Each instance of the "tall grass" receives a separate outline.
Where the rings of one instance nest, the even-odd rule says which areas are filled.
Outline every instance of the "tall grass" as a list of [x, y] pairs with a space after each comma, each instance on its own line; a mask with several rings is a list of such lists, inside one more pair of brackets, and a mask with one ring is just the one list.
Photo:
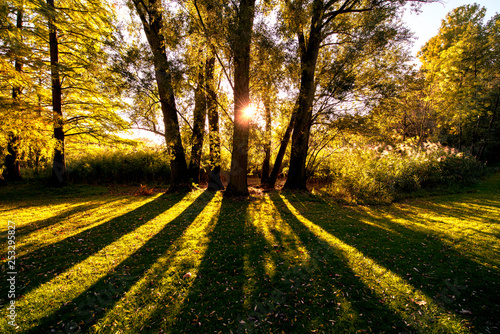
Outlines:
[[429, 142], [419, 145], [413, 142], [407, 142], [396, 146], [350, 145], [339, 150], [331, 156], [327, 170], [329, 171], [328, 177], [330, 181], [323, 190], [330, 195], [345, 199], [350, 202], [369, 203], [388, 203], [401, 198], [420, 191], [445, 187], [452, 187], [472, 184], [485, 174], [485, 165], [474, 158], [456, 150], [436, 143]]
[[170, 171], [169, 162], [166, 154], [160, 150], [150, 149], [131, 149], [127, 150], [100, 150], [72, 157], [72, 159], [68, 159], [68, 173], [70, 182], [81, 183], [89, 183], [91, 184], [102, 183], [135, 184], [144, 183], [150, 183], [163, 184], [168, 183], [170, 176]]

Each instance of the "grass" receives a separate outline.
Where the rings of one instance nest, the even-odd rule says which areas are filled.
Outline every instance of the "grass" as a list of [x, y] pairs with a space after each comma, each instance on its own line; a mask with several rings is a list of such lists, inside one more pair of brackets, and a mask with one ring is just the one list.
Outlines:
[[[106, 188], [84, 186], [59, 189], [47, 189], [26, 185], [0, 188], [0, 239], [7, 249], [7, 220], [16, 221], [16, 329], [7, 324], [7, 286], [2, 284], [0, 329], [2, 333], [297, 333], [494, 333], [500, 330], [498, 317], [500, 285], [500, 197], [500, 178], [498, 174], [465, 193], [413, 199], [387, 206], [342, 206], [326, 198], [312, 195], [272, 192], [246, 202], [223, 198], [222, 193], [195, 191], [186, 194], [139, 196], [109, 192]], [[2, 254], [2, 282], [7, 281], [6, 254]]]

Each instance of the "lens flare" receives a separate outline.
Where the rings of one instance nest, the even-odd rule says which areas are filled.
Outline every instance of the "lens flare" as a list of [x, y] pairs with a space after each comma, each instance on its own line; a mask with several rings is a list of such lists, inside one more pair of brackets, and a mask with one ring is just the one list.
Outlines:
[[255, 106], [251, 105], [250, 105], [243, 109], [242, 113], [244, 118], [248, 119], [252, 118], [256, 112], [256, 110]]

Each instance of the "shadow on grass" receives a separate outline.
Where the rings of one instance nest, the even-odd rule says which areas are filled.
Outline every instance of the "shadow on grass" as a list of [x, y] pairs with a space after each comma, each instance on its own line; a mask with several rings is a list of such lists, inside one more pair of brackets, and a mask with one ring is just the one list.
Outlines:
[[[290, 305], [287, 318], [302, 316], [297, 325], [289, 327], [289, 332], [297, 333], [318, 331], [331, 333], [366, 332], [389, 332], [406, 333], [416, 331], [416, 329], [406, 324], [403, 319], [386, 305], [380, 299], [360, 278], [358, 274], [351, 270], [349, 263], [341, 251], [336, 249], [313, 233], [288, 209], [279, 195], [275, 193], [270, 196], [283, 220], [287, 223], [307, 250], [310, 257], [309, 267], [291, 272], [299, 273], [287, 278], [289, 269], [283, 272], [275, 281], [275, 285], [281, 285], [283, 291], [287, 291], [293, 298], [284, 299], [281, 304]], [[296, 312], [302, 310], [307, 312]]]
[[[49, 333], [54, 330], [64, 333], [76, 333], [85, 332], [109, 311], [150, 269], [153, 264], [159, 259], [184, 232], [214, 196], [215, 192], [204, 192], [179, 215], [171, 221], [159, 232], [150, 239], [135, 252], [128, 257], [109, 273], [101, 278], [83, 293], [73, 300], [68, 302], [55, 313], [43, 319], [39, 325], [27, 333]], [[167, 209], [161, 200], [156, 200], [147, 208], [140, 208], [143, 214], [147, 210], [158, 209], [159, 211], [152, 210], [151, 214], [156, 216]], [[148, 216], [148, 221], [154, 217]], [[175, 201], [169, 204], [174, 205]]]
[[[252, 222], [249, 212], [248, 203], [236, 203], [230, 200], [223, 200], [218, 223], [210, 236], [211, 240], [193, 286], [174, 322], [173, 327], [166, 330], [172, 333], [205, 332], [262, 333], [280, 332], [291, 333], [305, 333], [317, 330], [331, 333], [340, 321], [344, 331], [373, 327], [361, 313], [371, 309], [378, 320], [378, 329], [389, 331], [409, 329], [400, 318], [384, 306], [362, 282], [356, 279], [342, 258], [306, 229], [295, 217], [284, 209], [267, 213], [273, 215], [273, 219], [283, 219], [297, 234], [299, 242], [293, 242], [290, 235], [286, 235], [278, 229], [271, 230], [272, 237], [276, 244], [272, 244]], [[290, 254], [300, 254], [300, 244], [305, 245], [312, 255], [308, 263], [297, 263]], [[158, 332], [160, 328], [152, 328], [150, 332]], [[270, 272], [269, 265], [274, 268]]]
[[[77, 205], [62, 211], [52, 217], [31, 222], [31, 223], [16, 227], [16, 239], [18, 243], [25, 237], [32, 233], [37, 231], [37, 230], [45, 228], [61, 222], [70, 217], [76, 214], [83, 213], [83, 212], [97, 208], [102, 205], [113, 201], [117, 199], [112, 199], [107, 201], [103, 201], [95, 204], [83, 204]], [[7, 231], [0, 233], [0, 240], [5, 240], [7, 237]]]
[[[75, 185], [59, 188], [50, 187], [43, 183], [39, 184], [37, 183], [23, 183], [15, 185], [9, 185], [5, 187], [0, 187], [0, 203], [4, 202], [9, 204], [9, 208], [5, 209], [0, 209], [0, 212], [4, 212], [12, 210], [16, 210], [24, 208], [31, 208], [41, 206], [62, 204], [66, 203], [68, 199], [72, 200], [82, 197], [99, 196], [107, 193], [106, 188], [97, 186], [90, 187], [85, 185]], [[20, 202], [29, 204], [20, 204], [14, 207], [14, 206]]]
[[[188, 295], [174, 321], [173, 328], [170, 332], [175, 333], [199, 332], [208, 333], [216, 329], [226, 332], [235, 326], [237, 320], [244, 311], [243, 307], [244, 295], [243, 289], [246, 282], [244, 263], [245, 246], [250, 240], [253, 233], [246, 219], [248, 202], [223, 198], [217, 223], [209, 235], [210, 241], [200, 265], [196, 279], [193, 284]], [[152, 328], [150, 332], [155, 333], [158, 329]]]
[[[183, 198], [183, 193], [173, 195], [163, 195], [132, 211], [74, 235], [53, 244], [47, 245], [33, 252], [17, 258], [18, 273], [17, 278], [18, 295], [24, 295], [51, 280], [68, 269], [104, 248], [115, 241], [156, 217], [175, 205]], [[2, 285], [2, 296], [7, 296], [6, 285]]]
[[[421, 223], [421, 225], [432, 224], [428, 219], [400, 209], [394, 206], [371, 209], [372, 214], [368, 214], [359, 208], [331, 207], [332, 212], [321, 212], [309, 204], [305, 205], [298, 196], [286, 193], [285, 198], [291, 202], [299, 213], [330, 234], [358, 250], [381, 266], [394, 272], [415, 288], [420, 290], [433, 299], [437, 304], [467, 320], [470, 327], [480, 332], [497, 332], [500, 328], [497, 312], [500, 307], [498, 296], [500, 288], [499, 268], [483, 265], [471, 259], [469, 255], [456, 249], [449, 243], [444, 242], [433, 230], [412, 228], [397, 223], [397, 218]], [[430, 208], [438, 214], [462, 218], [480, 219], [479, 212], [470, 210], [457, 212], [453, 204], [440, 197], [438, 205]], [[419, 209], [419, 204], [412, 203], [412, 211], [429, 210], [428, 202]], [[342, 211], [341, 215], [334, 211]]]

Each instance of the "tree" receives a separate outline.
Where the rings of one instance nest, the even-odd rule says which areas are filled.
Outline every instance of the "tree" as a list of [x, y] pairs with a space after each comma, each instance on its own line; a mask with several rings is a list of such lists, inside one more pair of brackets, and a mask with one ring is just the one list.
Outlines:
[[486, 24], [484, 22], [486, 11], [484, 7], [474, 4], [459, 7], [449, 13], [443, 22], [438, 34], [427, 42], [422, 49], [420, 55], [428, 83], [437, 88], [432, 91], [431, 98], [435, 106], [439, 124], [441, 130], [440, 139], [463, 150], [468, 147], [471, 153], [477, 156], [481, 156], [490, 140], [490, 134], [494, 132], [498, 100], [498, 85], [499, 69], [497, 64], [498, 56], [498, 50], [495, 46], [495, 28], [498, 16]]
[[[372, 44], [382, 49], [386, 43], [397, 35], [397, 27], [388, 24], [396, 17], [399, 8], [406, 2], [392, 1], [358, 1], [354, 0], [328, 1], [315, 0], [303, 7], [301, 2], [286, 2], [285, 10], [283, 15], [289, 18], [288, 26], [297, 36], [301, 70], [300, 89], [292, 119], [293, 126], [292, 147], [289, 172], [284, 188], [294, 190], [306, 190], [306, 183], [307, 179], [306, 166], [310, 133], [313, 117], [313, 106], [315, 98], [316, 86], [315, 72], [320, 51], [327, 46], [338, 45], [337, 39], [344, 40], [359, 30], [364, 33], [368, 27], [374, 32], [367, 36], [378, 43]], [[359, 51], [364, 52], [369, 51], [361, 48]], [[306, 18], [310, 18], [308, 24]]]
[[200, 49], [199, 55], [198, 80], [194, 95], [193, 127], [192, 140], [191, 158], [189, 166], [189, 174], [194, 183], [198, 184], [199, 182], [201, 160], [206, 119], [206, 109], [207, 105], [206, 98], [206, 86], [205, 81], [206, 69], [207, 63], [202, 59], [204, 58]]
[[224, 189], [220, 176], [221, 170], [221, 142], [219, 130], [219, 116], [217, 108], [217, 98], [214, 81], [214, 74], [215, 56], [210, 56], [206, 62], [206, 90], [207, 102], [206, 100], [208, 118], [209, 130], [210, 165], [208, 189], [215, 191]]
[[[19, 142], [19, 136], [12, 132], [9, 132], [8, 137], [7, 150], [7, 154], [5, 158], [5, 169], [3, 176], [6, 181], [17, 181], [22, 179], [20, 172], [19, 152], [17, 146]], [[13, 85], [12, 92], [13, 109], [19, 108], [20, 103], [20, 96], [22, 92], [22, 87], [18, 85]], [[16, 20], [16, 29], [20, 32], [23, 28], [23, 4], [21, 3], [17, 9]], [[14, 70], [19, 73], [22, 72], [22, 62], [17, 52], [21, 50], [13, 50], [15, 60], [14, 61]]]
[[48, 10], [49, 43], [50, 51], [50, 60], [52, 91], [52, 102], [54, 129], [54, 137], [57, 142], [54, 151], [53, 165], [52, 172], [51, 183], [57, 185], [64, 184], [67, 180], [66, 164], [64, 151], [65, 145], [65, 136], [63, 127], [62, 96], [62, 90], [60, 76], [59, 50], [57, 32], [55, 18], [55, 11], [54, 0], [47, 0]]
[[171, 162], [171, 183], [168, 192], [172, 192], [184, 188], [189, 187], [189, 176], [183, 147], [180, 132], [174, 93], [172, 82], [172, 75], [166, 49], [167, 42], [163, 33], [165, 25], [164, 11], [161, 7], [161, 2], [157, 0], [146, 2], [136, 0], [132, 1], [140, 18], [150, 47], [153, 55], [153, 61], [158, 91], [165, 129], [165, 138]]
[[241, 0], [238, 6], [234, 8], [235, 14], [233, 33], [230, 38], [231, 50], [234, 61], [234, 126], [231, 165], [230, 172], [230, 179], [226, 190], [226, 194], [232, 196], [248, 196], [247, 176], [248, 154], [249, 124], [249, 119], [245, 112], [250, 103], [249, 88], [250, 54], [255, 6], [255, 0]]
[[32, 164], [37, 170], [43, 161], [52, 160], [54, 142], [52, 138], [46, 134], [53, 132], [52, 119], [52, 113], [45, 107], [50, 103], [47, 98], [49, 91], [47, 83], [50, 79], [45, 61], [48, 57], [47, 34], [47, 27], [45, 18], [39, 14], [39, 7], [30, 1], [14, 1], [4, 2], [0, 8], [0, 101], [0, 160], [5, 163], [4, 175], [7, 180], [19, 179], [22, 165]]

